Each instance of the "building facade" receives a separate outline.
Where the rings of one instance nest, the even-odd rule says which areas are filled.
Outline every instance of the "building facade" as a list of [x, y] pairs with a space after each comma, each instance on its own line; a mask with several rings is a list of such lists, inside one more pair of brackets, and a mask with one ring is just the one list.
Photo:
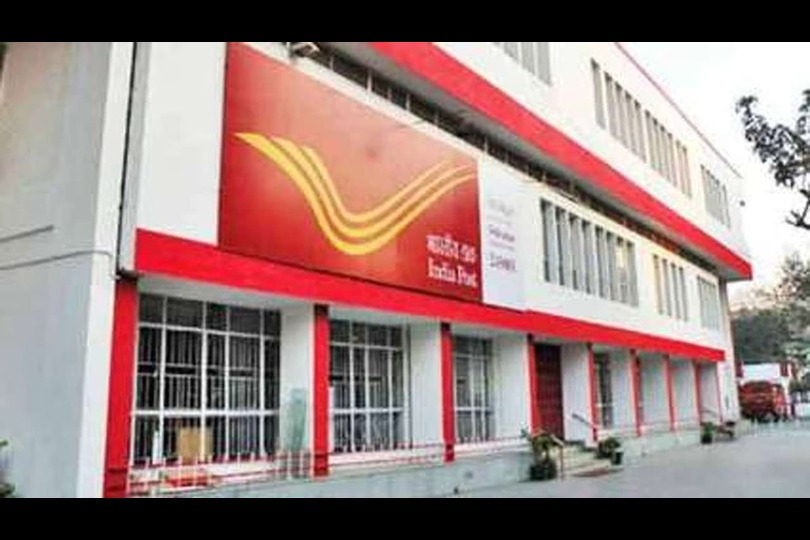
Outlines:
[[116, 496], [168, 493], [244, 483], [292, 482], [301, 477], [337, 478], [363, 470], [455, 462], [522, 448], [521, 431], [543, 429], [588, 445], [607, 435], [635, 438], [694, 431], [701, 420], [738, 417], [726, 284], [752, 276], [741, 224], [742, 179], [644, 70], [617, 43], [515, 42], [134, 43], [110, 43], [7, 43], [0, 67], [0, 435], [13, 443], [7, 471], [23, 495]]

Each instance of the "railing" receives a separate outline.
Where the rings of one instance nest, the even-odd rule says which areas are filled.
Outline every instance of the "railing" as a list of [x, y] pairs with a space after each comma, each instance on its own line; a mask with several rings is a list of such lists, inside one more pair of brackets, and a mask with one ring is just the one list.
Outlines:
[[599, 425], [594, 423], [582, 416], [577, 413], [572, 413], [572, 419], [573, 419], [583, 424], [593, 431], [595, 441], [597, 444], [600, 440], [600, 434], [602, 429]]
[[[413, 444], [387, 450], [360, 452], [330, 452], [326, 455], [317, 455], [307, 452], [286, 453], [280, 452], [272, 456], [258, 456], [167, 462], [132, 465], [128, 470], [115, 471], [120, 480], [122, 492], [129, 496], [148, 497], [203, 491], [220, 488], [241, 487], [262, 483], [291, 481], [312, 478], [316, 471], [318, 458], [328, 462], [330, 476], [361, 474], [395, 469], [411, 466], [439, 465], [445, 462], [447, 451], [446, 443], [428, 443], [419, 445]], [[512, 452], [526, 452], [528, 448], [524, 437], [510, 437], [483, 441], [457, 442], [452, 445], [456, 460], [479, 457], [501, 455]], [[565, 444], [555, 437], [554, 444], [561, 447]]]

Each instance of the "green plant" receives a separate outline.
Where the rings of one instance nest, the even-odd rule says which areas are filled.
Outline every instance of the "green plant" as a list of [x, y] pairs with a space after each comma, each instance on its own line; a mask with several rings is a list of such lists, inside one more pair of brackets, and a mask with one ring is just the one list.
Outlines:
[[[0, 477], [0, 498], [4, 498], [11, 497], [14, 492], [14, 486], [5, 482]], [[0, 440], [0, 450], [7, 446], [8, 446], [8, 441]]]
[[523, 437], [529, 441], [533, 454], [533, 458], [534, 462], [530, 469], [530, 477], [534, 480], [547, 480], [557, 478], [557, 464], [551, 456], [551, 451], [556, 444], [554, 438], [551, 434], [541, 431], [535, 433], [531, 433], [524, 429], [522, 433]]
[[614, 437], [610, 437], [598, 442], [597, 449], [597, 454], [599, 458], [612, 458], [614, 454], [620, 450], [622, 445], [621, 441]]
[[715, 427], [712, 422], [701, 422], [701, 444], [712, 444], [714, 437]]

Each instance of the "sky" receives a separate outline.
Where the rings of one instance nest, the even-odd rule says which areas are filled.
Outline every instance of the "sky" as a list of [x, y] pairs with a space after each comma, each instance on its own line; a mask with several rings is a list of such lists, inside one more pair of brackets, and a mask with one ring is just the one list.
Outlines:
[[752, 258], [754, 277], [752, 282], [732, 284], [730, 290], [732, 306], [750, 299], [752, 289], [771, 285], [777, 279], [779, 266], [786, 255], [796, 251], [806, 257], [810, 256], [810, 231], [803, 231], [784, 223], [791, 210], [801, 206], [801, 197], [783, 188], [777, 188], [767, 169], [753, 154], [744, 138], [740, 121], [734, 110], [735, 103], [741, 96], [754, 95], [760, 99], [759, 109], [771, 121], [794, 125], [803, 90], [810, 89], [810, 72], [804, 60], [810, 57], [810, 43], [694, 42], [623, 42], [624, 46], [660, 84], [693, 122], [744, 178], [745, 206], [741, 209], [745, 235]]

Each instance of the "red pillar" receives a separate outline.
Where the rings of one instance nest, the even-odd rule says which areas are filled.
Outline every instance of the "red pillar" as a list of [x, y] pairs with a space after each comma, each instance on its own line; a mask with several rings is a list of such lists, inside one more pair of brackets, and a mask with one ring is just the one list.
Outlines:
[[668, 407], [669, 413], [670, 431], [676, 431], [676, 420], [675, 405], [672, 372], [672, 361], [669, 355], [664, 355], [664, 362], [665, 376], [667, 388]]
[[110, 370], [108, 405], [107, 430], [103, 495], [108, 498], [118, 498], [126, 496], [129, 456], [132, 400], [138, 309], [137, 281], [123, 278], [116, 282], [115, 291]]
[[314, 310], [314, 365], [313, 406], [314, 438], [313, 442], [314, 458], [314, 476], [327, 476], [329, 472], [329, 442], [328, 438], [329, 418], [329, 378], [330, 362], [328, 305], [315, 305]]
[[597, 387], [595, 363], [595, 358], [593, 349], [593, 345], [589, 343], [587, 346], [588, 362], [588, 368], [590, 404], [590, 412], [592, 427], [592, 437], [594, 442], [598, 442], [598, 436], [597, 425], [599, 425], [598, 417], [597, 398]]
[[452, 462], [455, 458], [454, 448], [455, 442], [455, 421], [454, 398], [454, 377], [452, 347], [452, 337], [450, 323], [441, 323], [441, 362], [442, 394], [443, 434], [445, 449], [445, 462]]
[[699, 423], [702, 423], [703, 414], [702, 411], [701, 381], [700, 365], [698, 362], [693, 362], [694, 375], [695, 381], [695, 399], [697, 411], [697, 418]]
[[536, 349], [533, 336], [530, 333], [527, 337], [528, 355], [528, 374], [530, 397], [530, 423], [532, 432], [536, 432], [541, 429], [541, 425], [539, 404], [537, 372]]
[[637, 352], [634, 350], [630, 350], [630, 377], [632, 404], [636, 436], [640, 437], [642, 433], [641, 426], [640, 406], [639, 399], [640, 395], [639, 388], [640, 381], [639, 372], [640, 367]]

